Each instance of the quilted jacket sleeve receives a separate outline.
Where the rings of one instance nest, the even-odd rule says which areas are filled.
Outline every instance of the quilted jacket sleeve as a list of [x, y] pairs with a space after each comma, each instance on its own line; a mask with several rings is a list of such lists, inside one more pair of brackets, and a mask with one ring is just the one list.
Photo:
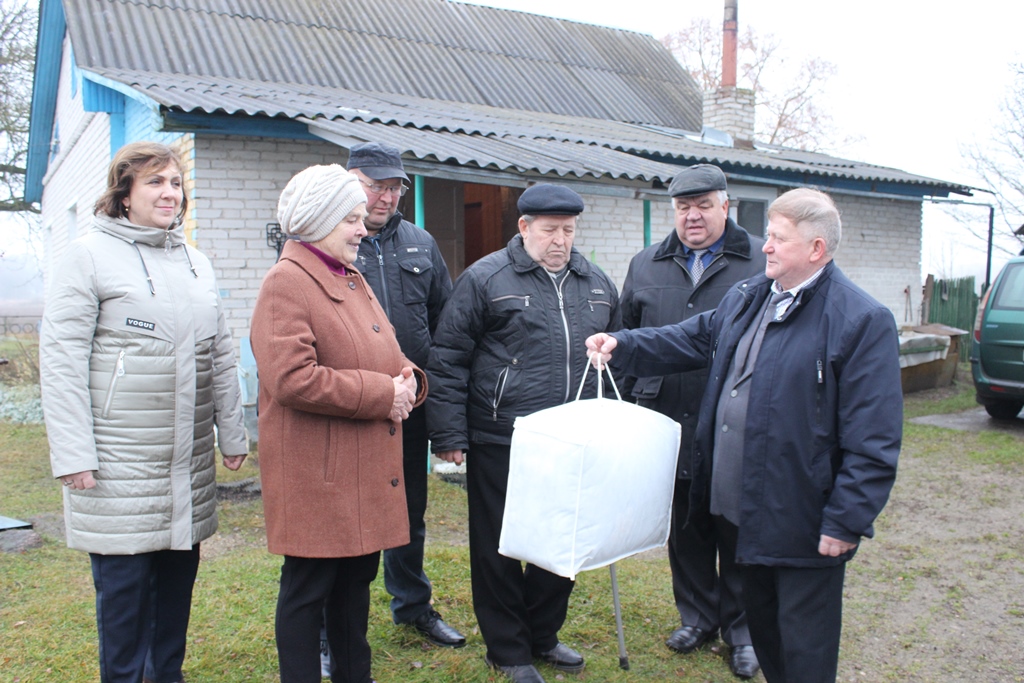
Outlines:
[[43, 407], [50, 449], [51, 465], [54, 477], [86, 471], [97, 470], [99, 466], [93, 427], [92, 406], [89, 388], [89, 361], [99, 313], [100, 302], [92, 254], [87, 248], [68, 248], [62, 264], [53, 270], [41, 328], [40, 341], [40, 377]]

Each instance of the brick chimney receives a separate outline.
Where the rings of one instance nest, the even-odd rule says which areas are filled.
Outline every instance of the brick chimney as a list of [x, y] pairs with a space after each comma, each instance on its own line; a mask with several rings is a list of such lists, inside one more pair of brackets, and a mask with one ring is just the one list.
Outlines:
[[735, 147], [752, 149], [754, 136], [754, 116], [755, 98], [753, 90], [737, 88], [737, 70], [738, 48], [737, 44], [738, 22], [738, 0], [724, 0], [724, 12], [721, 86], [716, 91], [704, 93], [703, 110], [703, 124], [705, 128], [712, 128], [728, 133], [733, 139]]

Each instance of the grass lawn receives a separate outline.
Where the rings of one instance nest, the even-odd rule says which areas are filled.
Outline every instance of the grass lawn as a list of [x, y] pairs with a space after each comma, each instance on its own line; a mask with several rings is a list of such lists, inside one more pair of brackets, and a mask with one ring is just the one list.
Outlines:
[[[1024, 602], [1019, 598], [1024, 552], [1017, 532], [1024, 500], [1015, 484], [1024, 471], [1020, 436], [985, 431], [973, 433], [907, 423], [900, 477], [892, 501], [876, 525], [878, 538], [865, 543], [849, 570], [840, 681], [1023, 680], [1018, 638], [1024, 634]], [[0, 681], [93, 681], [98, 678], [93, 593], [87, 554], [65, 549], [61, 529], [61, 488], [50, 475], [44, 428], [0, 423], [0, 514], [34, 521], [43, 545], [18, 553], [0, 552]], [[280, 559], [265, 550], [261, 500], [223, 500], [220, 511], [221, 531], [203, 545], [203, 560], [196, 586], [185, 671], [190, 682], [277, 681], [277, 664], [273, 625]], [[589, 571], [579, 577], [561, 639], [587, 657], [587, 670], [578, 676], [560, 674], [545, 666], [538, 667], [548, 681], [681, 681], [685, 683], [732, 683], [721, 645], [684, 657], [672, 653], [662, 643], [679, 621], [672, 602], [670, 570], [663, 553], [655, 551], [617, 564], [631, 671], [620, 670], [608, 570]], [[431, 476], [426, 569], [435, 587], [435, 607], [469, 638], [465, 649], [451, 650], [426, 645], [410, 628], [392, 625], [380, 575], [373, 587], [370, 626], [374, 676], [382, 683], [411, 682], [467, 683], [503, 680], [484, 666], [484, 646], [472, 612], [466, 527], [465, 491]], [[948, 391], [907, 396], [906, 417], [976, 408], [969, 380]], [[944, 514], [963, 508], [967, 499], [982, 531], [945, 521]], [[257, 467], [250, 461], [239, 473], [219, 472], [227, 480], [255, 476]], [[963, 630], [949, 631], [950, 617], [966, 619]], [[922, 538], [922, 529], [938, 526], [944, 535]], [[976, 610], [991, 614], [991, 625], [979, 626]], [[1001, 646], [1003, 634], [1016, 649]], [[988, 579], [983, 591], [974, 584]]]

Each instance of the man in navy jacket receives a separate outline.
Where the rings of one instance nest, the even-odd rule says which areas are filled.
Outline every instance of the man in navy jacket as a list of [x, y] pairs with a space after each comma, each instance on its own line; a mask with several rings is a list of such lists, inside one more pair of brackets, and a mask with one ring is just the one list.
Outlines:
[[902, 432], [902, 402], [896, 325], [891, 312], [846, 278], [832, 261], [842, 233], [838, 212], [827, 194], [800, 188], [780, 196], [769, 209], [766, 273], [737, 284], [715, 310], [673, 325], [594, 335], [586, 341], [595, 363], [609, 361], [614, 350], [614, 367], [636, 376], [651, 376], [708, 366], [709, 374], [694, 441], [694, 475], [690, 505], [710, 490], [710, 511], [737, 527], [736, 561], [741, 567], [744, 600], [754, 649], [768, 683], [806, 683], [836, 680], [845, 562], [852, 558], [861, 538], [873, 536], [873, 522], [887, 501], [894, 482]]
[[[729, 648], [728, 664], [733, 674], [742, 679], [753, 678], [758, 669], [741, 600], [742, 580], [734, 563], [734, 538], [728, 535], [728, 528], [716, 523], [706, 504], [699, 508], [690, 508], [693, 436], [696, 430], [701, 399], [707, 380], [706, 368], [683, 373], [638, 378], [632, 392], [637, 404], [657, 411], [675, 420], [682, 428], [668, 548], [675, 603], [681, 622], [665, 642], [668, 647], [686, 655], [715, 640], [719, 631]], [[733, 285], [765, 270], [764, 240], [749, 233], [728, 217], [729, 207], [726, 176], [717, 166], [699, 163], [679, 170], [668, 189], [674, 209], [675, 226], [661, 243], [646, 248], [632, 259], [622, 288], [621, 305], [623, 328], [630, 329], [676, 323], [716, 308]]]

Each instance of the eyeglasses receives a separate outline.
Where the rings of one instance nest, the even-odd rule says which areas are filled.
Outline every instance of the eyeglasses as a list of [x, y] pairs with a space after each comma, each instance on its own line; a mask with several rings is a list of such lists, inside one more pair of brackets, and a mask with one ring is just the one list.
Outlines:
[[383, 195], [387, 193], [396, 194], [400, 197], [404, 196], [408, 190], [408, 186], [401, 184], [391, 186], [378, 183], [370, 183], [364, 180], [360, 179], [360, 182], [366, 186], [371, 192], [377, 195]]

